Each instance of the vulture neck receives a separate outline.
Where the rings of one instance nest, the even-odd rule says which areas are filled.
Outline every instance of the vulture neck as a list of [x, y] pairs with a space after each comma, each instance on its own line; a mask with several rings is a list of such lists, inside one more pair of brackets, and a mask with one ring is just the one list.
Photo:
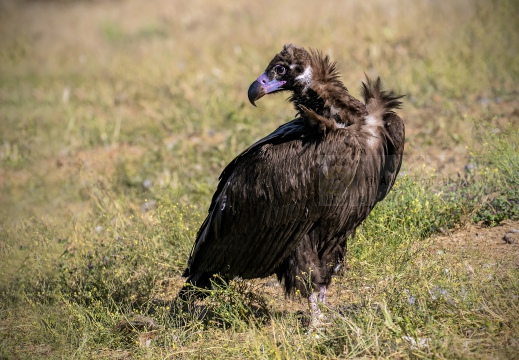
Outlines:
[[367, 114], [365, 106], [363, 103], [351, 96], [347, 89], [342, 82], [334, 77], [333, 81], [322, 81], [314, 80], [300, 91], [294, 93], [290, 100], [300, 115], [304, 117], [304, 112], [302, 112], [300, 106], [305, 107], [320, 117], [334, 120], [337, 128], [345, 127], [360, 122]]

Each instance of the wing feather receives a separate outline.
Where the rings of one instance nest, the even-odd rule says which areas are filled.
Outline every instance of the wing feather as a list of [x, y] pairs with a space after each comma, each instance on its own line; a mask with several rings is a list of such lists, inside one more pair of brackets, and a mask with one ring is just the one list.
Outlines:
[[[303, 119], [296, 119], [282, 126], [268, 136], [258, 141], [233, 160], [223, 171], [207, 217], [198, 233], [189, 261], [185, 276], [196, 278], [201, 273], [217, 273], [246, 278], [260, 277], [272, 274], [298, 243], [323, 217], [333, 216], [339, 206], [344, 207], [341, 203], [320, 203], [318, 192], [323, 191], [322, 176], [319, 165], [325, 161], [328, 167], [340, 166], [341, 170], [349, 172], [348, 178], [353, 180], [359, 160], [357, 144], [354, 140], [344, 141], [349, 136], [345, 128], [341, 134], [330, 133], [326, 135], [312, 133]], [[328, 181], [342, 181], [338, 173], [333, 173]], [[339, 192], [344, 192], [349, 184], [343, 183]], [[323, 141], [322, 136], [334, 137]]]

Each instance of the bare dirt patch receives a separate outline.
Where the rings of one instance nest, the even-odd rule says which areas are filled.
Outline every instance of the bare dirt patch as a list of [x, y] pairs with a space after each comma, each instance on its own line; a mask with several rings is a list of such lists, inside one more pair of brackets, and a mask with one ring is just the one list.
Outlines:
[[500, 226], [492, 227], [486, 227], [480, 224], [469, 224], [463, 229], [457, 231], [449, 235], [438, 237], [436, 240], [439, 245], [447, 250], [456, 252], [465, 251], [475, 251], [483, 257], [491, 258], [514, 267], [519, 267], [519, 233], [513, 231], [519, 229], [519, 221], [504, 221]]

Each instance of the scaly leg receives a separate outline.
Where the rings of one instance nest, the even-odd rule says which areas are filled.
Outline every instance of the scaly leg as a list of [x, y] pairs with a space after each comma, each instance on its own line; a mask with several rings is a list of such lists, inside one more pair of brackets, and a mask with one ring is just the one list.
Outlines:
[[319, 288], [319, 291], [318, 300], [322, 303], [326, 305], [327, 301], [326, 296], [327, 288], [325, 285], [321, 285]]
[[318, 301], [318, 297], [316, 292], [312, 292], [308, 299], [310, 308], [311, 316], [310, 328], [315, 328], [320, 325], [322, 316], [323, 316], [320, 309], [319, 308]]

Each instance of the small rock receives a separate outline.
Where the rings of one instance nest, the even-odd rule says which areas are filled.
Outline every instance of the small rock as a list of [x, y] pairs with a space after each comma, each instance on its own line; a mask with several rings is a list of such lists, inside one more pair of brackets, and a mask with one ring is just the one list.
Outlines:
[[503, 240], [508, 244], [515, 244], [516, 242], [516, 238], [515, 234], [519, 232], [513, 231], [511, 231], [509, 232], [503, 236]]
[[145, 213], [155, 208], [156, 206], [156, 201], [154, 200], [149, 200], [142, 204], [140, 208], [141, 209], [141, 213]]
[[157, 325], [154, 319], [144, 316], [140, 315], [136, 315], [126, 319], [121, 320], [115, 325], [115, 329], [120, 332], [143, 331], [151, 331], [157, 329]]
[[151, 179], [147, 179], [143, 181], [142, 186], [146, 189], [150, 189], [153, 185], [153, 183]]
[[402, 339], [409, 343], [411, 345], [411, 349], [415, 349], [413, 350], [428, 348], [429, 346], [430, 338], [421, 338], [419, 337], [415, 339], [415, 338], [408, 336], [402, 336]]

